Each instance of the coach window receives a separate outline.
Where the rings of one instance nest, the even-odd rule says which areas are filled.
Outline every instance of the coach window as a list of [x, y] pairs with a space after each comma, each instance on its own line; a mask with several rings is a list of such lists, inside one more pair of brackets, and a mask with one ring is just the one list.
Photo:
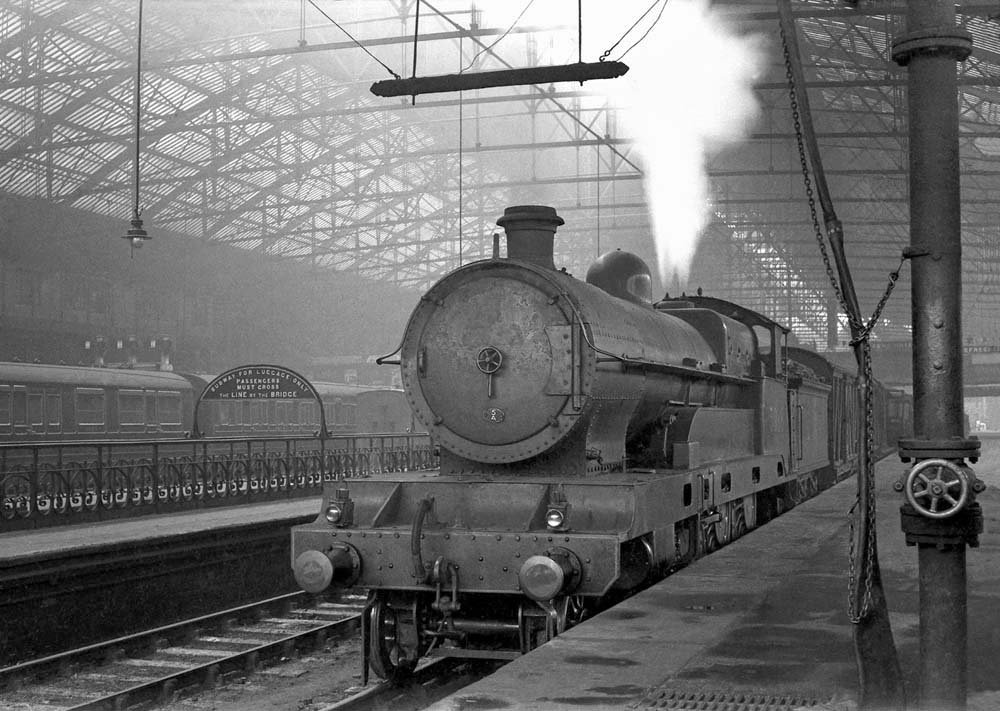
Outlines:
[[2, 386], [0, 389], [0, 427], [9, 432], [12, 421], [11, 416], [11, 407], [12, 405], [11, 390], [9, 386]]
[[47, 430], [50, 432], [58, 432], [61, 430], [62, 408], [62, 398], [60, 393], [54, 392], [47, 392], [45, 396], [45, 412], [47, 423]]
[[145, 412], [145, 423], [154, 424], [158, 422], [156, 403], [156, 395], [152, 392], [144, 392]]
[[43, 393], [30, 393], [28, 396], [27, 406], [28, 412], [28, 424], [34, 428], [42, 429], [44, 425], [43, 408]]
[[75, 401], [78, 424], [91, 426], [98, 425], [103, 426], [105, 422], [105, 394], [103, 390], [91, 388], [75, 388]]
[[143, 425], [145, 422], [145, 399], [143, 391], [139, 390], [119, 390], [118, 395], [119, 419], [120, 425]]
[[157, 409], [159, 416], [160, 423], [164, 425], [179, 425], [182, 423], [181, 412], [181, 399], [179, 394], [171, 392], [159, 392], [157, 396]]
[[13, 392], [13, 423], [15, 427], [25, 427], [27, 424], [27, 395], [26, 390], [22, 387], [15, 386]]

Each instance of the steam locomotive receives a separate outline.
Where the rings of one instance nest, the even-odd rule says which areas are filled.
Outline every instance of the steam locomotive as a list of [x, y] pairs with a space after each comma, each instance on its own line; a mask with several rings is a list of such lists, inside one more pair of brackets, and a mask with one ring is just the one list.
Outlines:
[[[637, 256], [617, 250], [600, 258], [582, 282], [553, 265], [554, 234], [563, 221], [550, 206], [509, 207], [498, 222], [506, 231], [507, 255], [469, 264], [445, 276], [423, 296], [405, 328], [399, 359], [404, 389], [413, 411], [440, 449], [440, 472], [396, 474], [327, 485], [318, 519], [292, 530], [292, 565], [299, 586], [310, 592], [355, 586], [370, 591], [364, 615], [365, 670], [391, 680], [408, 674], [424, 655], [511, 659], [543, 643], [605, 604], [632, 593], [692, 559], [717, 548], [855, 471], [862, 412], [857, 378], [814, 353], [787, 346], [788, 329], [732, 302], [701, 296], [652, 302], [650, 270]], [[876, 384], [875, 439], [900, 428], [904, 396]]]

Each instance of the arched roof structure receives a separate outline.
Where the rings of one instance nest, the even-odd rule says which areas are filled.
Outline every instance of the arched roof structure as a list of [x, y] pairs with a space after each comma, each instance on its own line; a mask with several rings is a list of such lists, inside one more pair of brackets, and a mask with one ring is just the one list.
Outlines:
[[[529, 3], [440, 0], [144, 0], [139, 147], [140, 204], [146, 229], [157, 240], [175, 232], [252, 251], [264, 259], [293, 260], [422, 289], [459, 263], [488, 256], [496, 220], [508, 204], [552, 204], [567, 221], [557, 240], [557, 263], [580, 275], [602, 250], [621, 246], [655, 262], [653, 242], [655, 189], [644, 183], [650, 160], [626, 131], [623, 103], [588, 85], [522, 86], [391, 100], [370, 93], [371, 82], [412, 72], [415, 47], [417, 74], [569, 63], [621, 34], [601, 25], [583, 3], [584, 44], [578, 44], [577, 3], [567, 0], [561, 15], [513, 17]], [[132, 209], [138, 0], [12, 0], [0, 9], [0, 191], [121, 218], [123, 235]], [[663, 274], [662, 289], [695, 288], [760, 309], [809, 342], [842, 341], [847, 330], [829, 289], [802, 183], [774, 2], [734, 0], [714, 4], [735, 34], [754, 37], [763, 58], [752, 80], [759, 108], [746, 138], [711, 152], [707, 166], [710, 215], [687, 281]], [[875, 308], [908, 240], [906, 75], [889, 57], [892, 37], [900, 31], [906, 3], [793, 0], [801, 52], [824, 163], [845, 235], [863, 310]], [[966, 340], [1000, 345], [1000, 141], [998, 8], [995, 3], [958, 3], [960, 23], [974, 36], [974, 55], [959, 66]], [[910, 316], [908, 274], [904, 264], [899, 287], [884, 309], [878, 340], [907, 340]], [[707, 48], [681, 67], [662, 67], [664, 85], [677, 70], [695, 75], [715, 58]], [[624, 3], [619, 11], [624, 28], [651, 3]], [[678, 105], [661, 113], [664, 135], [672, 130], [667, 115], [685, 108]], [[647, 60], [633, 53], [634, 70]], [[664, 91], [658, 80], [644, 90]]]

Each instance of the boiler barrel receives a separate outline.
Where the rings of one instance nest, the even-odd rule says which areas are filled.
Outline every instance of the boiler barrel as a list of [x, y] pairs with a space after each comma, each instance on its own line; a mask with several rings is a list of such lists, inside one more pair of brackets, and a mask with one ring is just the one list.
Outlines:
[[505, 258], [474, 263], [441, 279], [422, 299], [407, 324], [401, 352], [403, 385], [417, 416], [440, 445], [471, 461], [502, 463], [524, 461], [555, 448], [580, 428], [636, 426], [636, 418], [653, 417], [665, 403], [713, 398], [717, 404], [735, 406], [748, 381], [743, 381], [756, 354], [753, 333], [740, 323], [703, 309], [715, 337], [706, 339], [703, 325], [698, 327], [677, 316], [610, 296], [599, 288], [540, 265]]

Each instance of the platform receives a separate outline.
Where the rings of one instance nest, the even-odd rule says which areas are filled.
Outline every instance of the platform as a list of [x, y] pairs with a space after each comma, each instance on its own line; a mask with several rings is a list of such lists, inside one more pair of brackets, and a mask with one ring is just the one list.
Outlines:
[[295, 591], [290, 565], [290, 528], [315, 518], [320, 508], [319, 497], [232, 507], [208, 508], [203, 510], [0, 534], [0, 619], [4, 620], [0, 643], [0, 667], [58, 653], [70, 647], [97, 642]]
[[[497, 673], [430, 707], [435, 711], [483, 710], [566, 711], [572, 709], [756, 709], [772, 711], [803, 708], [848, 711], [856, 708], [857, 677], [851, 624], [847, 616], [849, 511], [856, 497], [856, 483], [848, 480], [610, 610], [574, 628], [535, 651], [508, 664]], [[976, 471], [990, 486], [980, 497], [986, 526], [979, 549], [968, 549], [969, 607], [969, 711], [1000, 709], [1000, 678], [995, 669], [1000, 652], [1000, 496], [997, 457], [990, 459], [991, 449], [1000, 455], [1000, 443], [986, 447]], [[893, 456], [877, 464], [879, 557], [895, 641], [910, 698], [916, 697], [919, 670], [917, 550], [905, 545], [898, 512], [902, 497], [890, 488], [904, 466]]]
[[0, 570], [16, 562], [55, 556], [63, 557], [87, 554], [103, 547], [155, 542], [167, 539], [214, 531], [223, 531], [255, 522], [312, 520], [319, 512], [321, 496], [283, 501], [223, 507], [215, 507], [190, 511], [115, 520], [0, 533]]

